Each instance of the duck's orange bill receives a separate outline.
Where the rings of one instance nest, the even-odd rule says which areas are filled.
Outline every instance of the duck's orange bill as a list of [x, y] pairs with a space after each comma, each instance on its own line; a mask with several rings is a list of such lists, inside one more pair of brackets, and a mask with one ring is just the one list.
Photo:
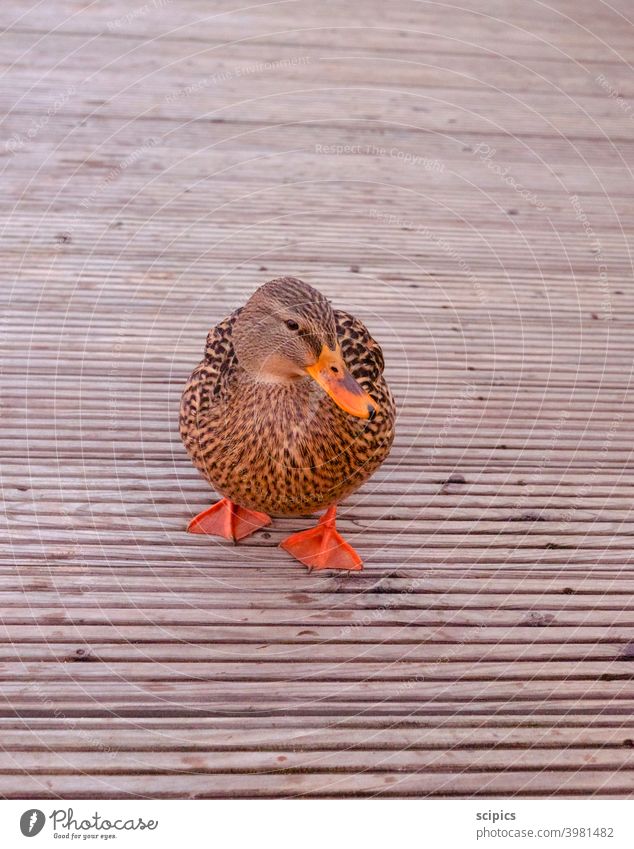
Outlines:
[[351, 415], [364, 419], [373, 418], [378, 409], [377, 405], [371, 397], [356, 381], [346, 367], [341, 352], [339, 345], [333, 350], [324, 345], [316, 363], [306, 368], [307, 373], [321, 386], [340, 408]]

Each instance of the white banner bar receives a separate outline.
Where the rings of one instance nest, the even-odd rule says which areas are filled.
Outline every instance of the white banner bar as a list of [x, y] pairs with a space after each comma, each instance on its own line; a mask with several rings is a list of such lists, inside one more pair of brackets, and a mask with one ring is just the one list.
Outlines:
[[435, 849], [440, 846], [481, 849], [531, 849], [574, 849], [582, 847], [589, 849], [631, 849], [634, 845], [634, 802], [610, 800], [528, 800], [510, 801], [488, 800], [296, 800], [265, 801], [221, 800], [173, 801], [32, 801], [0, 801], [0, 837], [2, 847], [42, 847], [78, 845], [125, 847], [205, 847], [256, 847], [260, 849], [322, 849], [326, 846], [371, 849], [406, 846]]

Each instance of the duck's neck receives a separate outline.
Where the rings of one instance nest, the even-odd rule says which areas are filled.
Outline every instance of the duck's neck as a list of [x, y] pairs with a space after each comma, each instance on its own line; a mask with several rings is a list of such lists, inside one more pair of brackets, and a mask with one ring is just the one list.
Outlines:
[[267, 391], [273, 391], [277, 393], [302, 396], [309, 396], [311, 385], [315, 383], [307, 374], [288, 373], [284, 374], [277, 369], [263, 368], [254, 373], [241, 368], [241, 382], [257, 392], [266, 394]]
[[305, 373], [300, 371], [294, 366], [286, 360], [275, 355], [271, 355], [263, 361], [258, 362], [257, 368], [247, 370], [247, 373], [252, 381], [257, 383], [285, 385], [291, 388], [306, 379], [310, 379]]

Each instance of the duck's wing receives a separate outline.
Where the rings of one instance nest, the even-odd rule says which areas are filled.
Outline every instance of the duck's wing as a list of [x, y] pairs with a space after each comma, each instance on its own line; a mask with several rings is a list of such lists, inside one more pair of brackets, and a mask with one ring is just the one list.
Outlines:
[[232, 330], [240, 310], [236, 311], [211, 329], [207, 337], [204, 358], [194, 370], [187, 383], [182, 395], [180, 413], [180, 434], [185, 446], [195, 462], [199, 464], [201, 428], [206, 420], [210, 406], [218, 399], [233, 377], [237, 364], [232, 339]]
[[213, 396], [219, 395], [225, 383], [232, 376], [237, 365], [232, 336], [233, 328], [242, 308], [235, 311], [210, 331], [207, 337], [205, 351], [205, 357], [201, 365], [205, 367], [206, 378]]
[[362, 321], [344, 311], [334, 310], [338, 339], [346, 365], [356, 380], [367, 390], [375, 387], [384, 370], [384, 359], [382, 350], [379, 344], [375, 341]]

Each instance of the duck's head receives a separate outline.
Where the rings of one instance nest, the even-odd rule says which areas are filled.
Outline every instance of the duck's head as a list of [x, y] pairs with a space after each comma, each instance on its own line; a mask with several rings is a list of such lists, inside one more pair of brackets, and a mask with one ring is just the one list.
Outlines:
[[296, 278], [277, 278], [260, 287], [241, 310], [233, 329], [233, 341], [238, 363], [258, 381], [290, 383], [309, 377], [318, 383], [339, 407], [351, 415], [364, 419], [373, 418], [378, 406], [371, 397], [356, 381], [346, 367], [337, 339], [335, 316], [328, 300], [314, 288]]

